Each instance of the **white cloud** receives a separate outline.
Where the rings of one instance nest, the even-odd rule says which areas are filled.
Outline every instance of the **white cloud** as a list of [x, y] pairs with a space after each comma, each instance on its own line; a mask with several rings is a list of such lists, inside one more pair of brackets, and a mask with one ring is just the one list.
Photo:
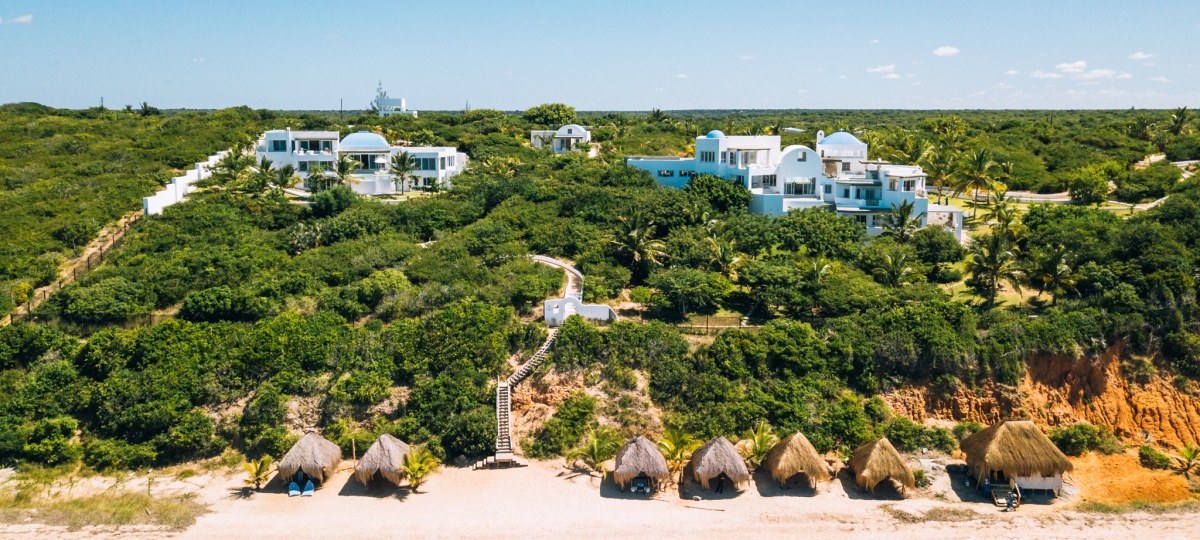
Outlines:
[[688, 78], [688, 75], [681, 73], [678, 74], [674, 76], [677, 78], [684, 79]]
[[202, 57], [198, 57], [200, 58], [194, 58], [192, 61], [195, 63], [202, 63], [206, 62], [206, 59]]
[[1137, 60], [1141, 60], [1148, 59], [1154, 56], [1153, 54], [1142, 52], [1139, 51], [1130, 56], [1130, 59]]
[[743, 56], [738, 56], [738, 59], [743, 60], [754, 60], [755, 58], [754, 56], [746, 55], [741, 55]]
[[922, 84], [923, 83], [919, 81], [917, 82], [912, 83], [912, 86], [918, 86]]
[[880, 66], [868, 68], [866, 71], [870, 73], [890, 73], [895, 71], [895, 64]]
[[1086, 71], [1087, 63], [1081, 60], [1071, 63], [1061, 63], [1055, 66], [1056, 68], [1065, 73], [1080, 73]]
[[840, 75], [838, 78], [839, 80], [846, 79], [846, 76], [844, 75]]
[[8, 23], [19, 24], [31, 24], [33, 21], [33, 14], [27, 14], [21, 16], [15, 17], [9, 20]]
[[1166, 83], [1174, 82], [1172, 81], [1171, 80], [1161, 76], [1156, 76], [1158, 77], [1153, 77], [1148, 80], [1150, 80], [1155, 82]]
[[934, 50], [933, 54], [937, 56], [947, 57], [956, 55], [960, 53], [960, 49], [950, 46], [943, 46]]
[[1132, 75], [1128, 73], [1123, 73], [1115, 77], [1118, 79], [1131, 79]]
[[339, 37], [337, 33], [332, 33], [324, 36], [325, 39], [336, 39]]
[[1073, 78], [1081, 80], [1114, 79], [1127, 79], [1132, 78], [1132, 75], [1125, 73], [1119, 73], [1110, 69], [1094, 69], [1086, 72], [1076, 74]]
[[901, 78], [900, 75], [893, 73], [888, 74], [882, 77], [884, 79], [897, 79]]
[[871, 39], [873, 40], [868, 41], [868, 44], [875, 44], [879, 43], [880, 40], [876, 39]]
[[1038, 70], [1040, 71], [1034, 71], [1031, 75], [1032, 77], [1042, 79], [1055, 79], [1062, 78], [1064, 75], [1057, 73], [1051, 73], [1045, 72]]
[[796, 92], [803, 94], [809, 92], [805, 89], [800, 89]]
[[1018, 75], [1019, 73], [1019, 71], [1010, 69], [1004, 73], [1007, 75]]

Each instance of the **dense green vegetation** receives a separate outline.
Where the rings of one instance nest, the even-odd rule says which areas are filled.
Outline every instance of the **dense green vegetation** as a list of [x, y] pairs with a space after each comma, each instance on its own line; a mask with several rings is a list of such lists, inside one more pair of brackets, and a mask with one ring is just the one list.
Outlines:
[[[0, 461], [54, 464], [81, 459], [96, 467], [136, 467], [213, 455], [231, 446], [251, 454], [279, 456], [294, 437], [287, 425], [315, 425], [348, 449], [384, 432], [427, 446], [441, 458], [487, 453], [494, 437], [493, 383], [508, 372], [506, 356], [535, 348], [545, 335], [532, 310], [562, 285], [562, 272], [528, 262], [524, 255], [538, 253], [570, 259], [586, 274], [589, 300], [613, 299], [629, 287], [650, 321], [597, 327], [574, 318], [565, 324], [547, 369], [581, 373], [604, 397], [573, 396], [524, 446], [533, 455], [558, 455], [577, 443], [601, 416], [631, 433], [646, 428], [644, 396], [665, 413], [665, 422], [704, 437], [741, 434], [764, 419], [784, 432], [801, 428], [819, 450], [846, 450], [881, 434], [903, 449], [954, 448], [955, 437], [893, 416], [876, 394], [905, 383], [928, 384], [944, 395], [991, 380], [1012, 385], [1024, 374], [1024, 359], [1035, 353], [1092, 354], [1121, 339], [1185, 379], [1200, 377], [1200, 337], [1195, 297], [1200, 188], [1194, 180], [1170, 184], [1167, 203], [1130, 217], [1082, 205], [1036, 205], [1020, 212], [1001, 198], [978, 211], [991, 226], [965, 251], [939, 228], [912, 230], [898, 214], [890, 235], [869, 240], [856, 222], [819, 209], [776, 218], [747, 215], [745, 190], [704, 176], [684, 190], [660, 189], [648, 174], [622, 165], [622, 154], [686, 153], [692, 137], [714, 127], [731, 132], [771, 132], [784, 125], [803, 125], [808, 134], [783, 134], [785, 144], [810, 143], [815, 129], [866, 128], [873, 150], [892, 160], [928, 162], [936, 152], [954, 152], [957, 174], [995, 192], [999, 181], [1013, 188], [1066, 189], [1077, 171], [1102, 163], [1149, 186], [1157, 175], [1127, 170], [1158, 144], [1128, 129], [1153, 113], [897, 112], [578, 115], [567, 107], [541, 107], [521, 116], [486, 110], [348, 119], [349, 124], [420, 144], [449, 144], [471, 154], [472, 164], [449, 191], [390, 205], [360, 199], [334, 184], [307, 206], [293, 204], [245, 159], [229, 159], [207, 189], [134, 226], [101, 268], [56, 294], [36, 311], [37, 322], [0, 328]], [[264, 127], [350, 129], [331, 118], [238, 110], [165, 116], [8, 106], [0, 117], [13, 124], [131, 123], [195, 122], [222, 134], [189, 138], [201, 155]], [[528, 129], [573, 116], [594, 126], [600, 157], [552, 154], [527, 147]], [[674, 324], [697, 313], [747, 315], [762, 327], [725, 330], [707, 344], [694, 348]], [[38, 239], [40, 222], [8, 233], [30, 238], [27, 258], [66, 249], [60, 240]], [[178, 314], [163, 324], [135, 328], [130, 322], [159, 309]], [[1005, 283], [1039, 292], [1029, 304], [1006, 298]], [[104, 219], [136, 206], [137, 190]], [[13, 265], [8, 284], [34, 279]], [[303, 402], [310, 416], [295, 419], [290, 400]], [[1165, 140], [1168, 146], [1193, 137], [1184, 129]], [[18, 130], [4, 144], [32, 145]], [[946, 292], [965, 275], [966, 293]]]

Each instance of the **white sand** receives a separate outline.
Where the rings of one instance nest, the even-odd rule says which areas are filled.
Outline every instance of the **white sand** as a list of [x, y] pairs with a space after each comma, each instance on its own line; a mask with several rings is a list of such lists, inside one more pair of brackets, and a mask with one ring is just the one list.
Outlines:
[[[824, 487], [814, 496], [804, 496], [797, 490], [781, 490], [765, 476], [737, 495], [695, 491], [682, 501], [674, 489], [653, 499], [617, 492], [611, 483], [564, 469], [560, 462], [534, 462], [527, 468], [500, 470], [441, 469], [416, 495], [406, 489], [386, 488], [367, 491], [350, 478], [348, 465], [312, 498], [289, 498], [272, 483], [268, 492], [240, 498], [241, 476], [215, 479], [199, 490], [200, 498], [211, 505], [211, 511], [184, 533], [145, 530], [87, 531], [71, 534], [42, 527], [0, 526], [0, 538], [82, 537], [216, 539], [239, 538], [294, 540], [300, 538], [510, 538], [529, 539], [598, 538], [748, 538], [879, 538], [924, 540], [1020, 534], [1023, 538], [1108, 538], [1125, 540], [1147, 532], [1153, 540], [1200, 538], [1200, 514], [1113, 517], [1064, 512], [1062, 503], [1047, 505], [1027, 504], [1013, 515], [981, 502], [958, 502], [954, 491], [947, 492], [947, 501], [920, 497], [903, 500], [877, 500], [838, 480]], [[906, 523], [889, 514], [888, 507], [918, 515], [937, 507], [969, 509], [983, 516], [975, 521]], [[696, 493], [705, 500], [689, 500]]]

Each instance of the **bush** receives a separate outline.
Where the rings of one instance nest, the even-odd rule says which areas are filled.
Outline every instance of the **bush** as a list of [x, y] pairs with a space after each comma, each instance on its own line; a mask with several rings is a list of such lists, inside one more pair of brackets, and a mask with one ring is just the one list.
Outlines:
[[753, 195], [740, 183], [705, 174], [692, 178], [684, 188], [685, 192], [692, 193], [700, 197], [716, 210], [720, 212], [727, 212], [733, 210], [745, 210], [749, 205]]
[[134, 469], [149, 466], [156, 462], [158, 455], [152, 444], [147, 443], [137, 444], [131, 444], [119, 439], [96, 439], [87, 443], [84, 456], [84, 463], [103, 471]]
[[358, 195], [348, 186], [338, 186], [331, 189], [320, 192], [316, 194], [312, 197], [310, 208], [316, 217], [324, 217], [333, 216], [340, 213], [356, 203], [359, 199]]
[[1080, 456], [1087, 452], [1093, 450], [1108, 454], [1120, 452], [1123, 448], [1120, 442], [1108, 427], [1104, 426], [1099, 427], [1086, 423], [1078, 423], [1069, 427], [1052, 429], [1049, 434], [1051, 441], [1065, 454], [1071, 456]]
[[881, 432], [901, 451], [908, 452], [914, 452], [924, 449], [936, 449], [945, 452], [950, 452], [957, 448], [957, 442], [951, 436], [949, 431], [941, 428], [928, 428], [903, 417], [897, 417], [883, 424]]
[[1160, 452], [1152, 446], [1144, 445], [1139, 448], [1139, 459], [1142, 465], [1147, 468], [1154, 469], [1166, 470], [1170, 468], [1172, 464], [1172, 459], [1168, 456]]
[[526, 121], [541, 126], [556, 127], [573, 122], [576, 118], [576, 112], [575, 108], [561, 103], [549, 103], [532, 107], [523, 113], [523, 117]]
[[959, 421], [952, 430], [952, 434], [960, 443], [968, 437], [984, 429], [983, 424], [973, 421]]
[[542, 459], [563, 455], [578, 443], [585, 432], [595, 423], [594, 414], [596, 399], [581, 392], [574, 392], [559, 405], [559, 409], [552, 418], [548, 419], [525, 445], [527, 451], [530, 457]]
[[145, 293], [139, 285], [122, 277], [113, 277], [88, 286], [67, 287], [57, 294], [54, 303], [62, 317], [73, 322], [98, 324], [124, 321], [133, 316], [149, 314], [152, 310], [152, 303], [145, 298]]

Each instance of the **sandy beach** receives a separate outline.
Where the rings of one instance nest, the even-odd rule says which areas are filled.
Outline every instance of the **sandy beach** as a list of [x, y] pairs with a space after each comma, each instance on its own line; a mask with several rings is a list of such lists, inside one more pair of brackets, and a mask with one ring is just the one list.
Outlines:
[[1107, 515], [1069, 511], [1065, 501], [1035, 501], [1010, 514], [981, 500], [970, 490], [950, 484], [950, 476], [943, 475], [934, 482], [932, 497], [873, 497], [859, 491], [846, 473], [814, 493], [803, 489], [784, 490], [760, 474], [746, 490], [718, 495], [695, 488], [682, 499], [676, 489], [651, 497], [619, 492], [611, 482], [565, 468], [558, 462], [533, 462], [529, 467], [497, 470], [445, 467], [415, 494], [406, 488], [380, 487], [368, 490], [350, 478], [348, 464], [311, 498], [290, 498], [273, 483], [264, 492], [243, 496], [240, 475], [190, 479], [196, 482], [174, 482], [167, 490], [186, 490], [187, 484], [211, 509], [184, 532], [141, 527], [68, 531], [62, 528], [33, 525], [0, 526], [0, 536], [7, 538], [178, 538], [182, 539], [409, 538], [508, 538], [535, 539], [641, 537], [666, 538], [777, 538], [803, 536], [856, 539], [881, 537], [925, 540], [968, 537], [986, 529], [993, 534], [1018, 534], [1026, 538], [1122, 538], [1148, 533], [1156, 539], [1193, 538], [1200, 536], [1200, 513]]

